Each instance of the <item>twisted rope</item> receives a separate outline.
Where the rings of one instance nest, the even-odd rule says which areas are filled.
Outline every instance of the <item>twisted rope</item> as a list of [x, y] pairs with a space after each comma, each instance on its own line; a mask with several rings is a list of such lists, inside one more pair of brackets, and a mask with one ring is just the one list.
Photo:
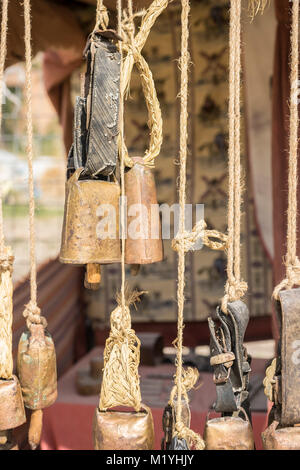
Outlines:
[[104, 30], [106, 30], [108, 26], [109, 22], [109, 17], [107, 9], [104, 4], [102, 0], [97, 0], [96, 15], [96, 21], [94, 31], [99, 29]]
[[189, 34], [189, 19], [190, 7], [189, 0], [181, 0], [182, 11], [181, 14], [181, 26], [182, 30], [181, 37], [181, 55], [180, 60], [181, 80], [180, 99], [181, 103], [180, 118], [180, 153], [179, 158], [180, 164], [179, 187], [179, 205], [180, 209], [179, 218], [178, 251], [178, 273], [177, 296], [178, 308], [177, 331], [177, 337], [174, 343], [177, 349], [175, 382], [176, 392], [177, 400], [176, 409], [175, 434], [180, 438], [185, 439], [199, 450], [204, 449], [205, 445], [201, 436], [190, 429], [183, 423], [182, 416], [182, 397], [187, 397], [187, 385], [185, 381], [185, 377], [186, 373], [183, 368], [183, 360], [182, 356], [183, 348], [184, 308], [185, 268], [185, 239], [184, 241], [185, 228], [186, 179], [187, 146], [188, 134], [187, 128], [188, 114], [188, 72], [190, 57], [188, 48]]
[[[2, 199], [2, 194], [0, 189], [0, 378], [5, 379], [9, 379], [12, 377], [13, 369], [12, 344], [13, 299], [12, 298], [13, 294], [12, 271], [14, 258], [11, 247], [5, 246]], [[1, 33], [0, 54], [0, 127], [2, 124], [2, 110], [4, 81], [4, 72], [7, 49], [8, 4], [8, 0], [2, 0], [2, 7]]]
[[23, 314], [26, 319], [27, 325], [30, 329], [31, 323], [40, 323], [45, 324], [45, 319], [37, 319], [40, 315], [40, 310], [37, 305], [37, 278], [36, 255], [35, 211], [34, 189], [33, 166], [33, 130], [32, 107], [32, 90], [31, 86], [32, 82], [32, 60], [31, 37], [31, 9], [30, 0], [24, 0], [25, 41], [25, 78], [26, 122], [27, 144], [28, 172], [29, 202], [29, 223], [30, 257], [30, 302], [25, 308]]
[[[160, 105], [157, 96], [155, 85], [151, 71], [146, 61], [140, 53], [147, 39], [151, 29], [157, 18], [164, 10], [168, 6], [169, 0], [154, 0], [146, 12], [141, 12], [135, 15], [132, 10], [132, 3], [128, 2], [128, 16], [125, 12], [122, 27], [123, 36], [122, 49], [127, 54], [122, 64], [121, 83], [121, 91], [124, 95], [128, 92], [133, 66], [136, 65], [140, 76], [148, 112], [148, 125], [150, 132], [150, 140], [149, 149], [145, 151], [144, 160], [144, 164], [150, 167], [154, 167], [154, 160], [159, 155], [162, 143], [162, 121]], [[119, 140], [119, 145], [122, 149], [125, 166], [129, 167], [133, 167], [133, 161], [129, 156], [124, 137]], [[134, 17], [143, 15], [139, 31], [135, 36]]]
[[260, 12], [261, 14], [263, 13], [265, 8], [269, 2], [269, 0], [248, 0], [249, 2], [249, 7], [250, 13], [252, 18]]
[[240, 86], [241, 64], [241, 4], [240, 0], [231, 0], [230, 17], [229, 60], [229, 135], [228, 168], [228, 185], [229, 189], [228, 202], [228, 236], [227, 259], [227, 281], [225, 287], [225, 294], [222, 299], [222, 310], [227, 314], [227, 303], [241, 298], [247, 290], [247, 283], [241, 280], [240, 265], [241, 267], [240, 244], [241, 204], [242, 181], [241, 176], [240, 147]]
[[291, 88], [290, 93], [290, 123], [289, 146], [288, 190], [287, 232], [287, 250], [285, 262], [286, 266], [286, 278], [281, 281], [275, 288], [273, 293], [273, 297], [278, 300], [279, 296], [279, 292], [283, 289], [290, 289], [295, 285], [300, 285], [300, 261], [297, 255], [297, 201], [298, 179], [298, 132], [299, 124], [298, 101], [298, 82], [299, 60], [299, 47], [298, 43], [299, 25], [299, 0], [294, 0], [292, 8], [291, 46], [291, 60], [290, 83]]

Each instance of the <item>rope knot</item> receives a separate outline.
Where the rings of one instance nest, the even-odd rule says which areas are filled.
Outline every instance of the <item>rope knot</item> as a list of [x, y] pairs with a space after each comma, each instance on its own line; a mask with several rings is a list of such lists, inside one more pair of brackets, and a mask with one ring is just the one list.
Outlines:
[[8, 271], [12, 274], [14, 258], [10, 247], [6, 247], [4, 252], [0, 253], [0, 271], [3, 272]]
[[33, 324], [38, 325], [38, 324], [42, 324], [45, 329], [47, 326], [47, 321], [41, 314], [40, 308], [32, 301], [30, 301], [25, 307], [24, 312], [23, 310], [23, 315], [26, 320], [26, 323], [29, 330]]
[[234, 278], [227, 281], [225, 287], [225, 294], [222, 300], [221, 308], [224, 313], [227, 313], [227, 306], [228, 302], [232, 302], [238, 300], [244, 296], [244, 295], [247, 291], [248, 286], [246, 282]]
[[103, 31], [107, 29], [109, 22], [109, 16], [107, 8], [102, 4], [97, 6], [96, 22], [95, 29], [99, 28], [100, 30], [100, 27]]
[[199, 220], [195, 225], [191, 231], [186, 231], [177, 234], [175, 238], [172, 241], [172, 249], [178, 252], [183, 243], [184, 252], [191, 251], [195, 249], [194, 244], [200, 239], [202, 239], [202, 244], [213, 250], [219, 250], [223, 251], [227, 249], [228, 237], [224, 234], [216, 230], [207, 230], [207, 223], [203, 220]]

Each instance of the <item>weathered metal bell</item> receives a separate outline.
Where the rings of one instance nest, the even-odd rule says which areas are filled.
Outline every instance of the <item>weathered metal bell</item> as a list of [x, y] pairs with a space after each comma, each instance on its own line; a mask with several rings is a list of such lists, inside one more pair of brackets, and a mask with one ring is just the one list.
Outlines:
[[[118, 183], [101, 180], [79, 180], [82, 169], [77, 169], [69, 179], [66, 184], [66, 192], [64, 218], [62, 233], [62, 238], [60, 256], [60, 261], [63, 263], [79, 265], [119, 263], [121, 257], [118, 225], [119, 219], [119, 203], [120, 189]], [[111, 208], [114, 213], [108, 212], [108, 217], [113, 214], [113, 219], [110, 219], [113, 238], [99, 239], [99, 223], [102, 217], [107, 216], [107, 213]]]
[[107, 411], [101, 411], [97, 408], [94, 416], [93, 427], [94, 449], [97, 450], [153, 450], [154, 444], [154, 430], [152, 414], [150, 409], [143, 404], [140, 412], [118, 411], [111, 410]]
[[21, 389], [19, 382], [16, 376], [13, 375], [11, 379], [6, 380], [4, 379], [0, 379], [0, 431], [4, 431], [12, 429], [21, 425], [26, 421], [26, 419], [23, 401]]
[[262, 434], [262, 438], [264, 450], [300, 450], [300, 426], [295, 426], [282, 428], [278, 428], [278, 422], [274, 421]]
[[17, 359], [18, 374], [21, 386], [25, 406], [32, 410], [37, 410], [42, 409], [51, 405], [55, 402], [57, 395], [57, 384], [56, 357], [54, 345], [51, 335], [47, 332], [41, 324], [32, 324], [30, 330], [26, 330], [21, 336], [18, 349], [18, 361]]
[[250, 422], [239, 417], [221, 417], [219, 418], [215, 418], [207, 421], [205, 426], [204, 435], [206, 450], [254, 450], [254, 440], [252, 428]]
[[[143, 158], [139, 157], [133, 157], [134, 166], [125, 173], [125, 189], [127, 200], [127, 229], [128, 231], [125, 246], [125, 260], [126, 264], [137, 265], [147, 264], [162, 261], [163, 259], [163, 245], [161, 237], [161, 226], [157, 201], [155, 182], [153, 174], [150, 168], [146, 167], [143, 163]], [[137, 220], [137, 235], [135, 235], [135, 228], [134, 221]], [[137, 208], [136, 204], [143, 205], [143, 211]], [[133, 270], [137, 271], [135, 265]], [[138, 213], [134, 212], [138, 209]]]

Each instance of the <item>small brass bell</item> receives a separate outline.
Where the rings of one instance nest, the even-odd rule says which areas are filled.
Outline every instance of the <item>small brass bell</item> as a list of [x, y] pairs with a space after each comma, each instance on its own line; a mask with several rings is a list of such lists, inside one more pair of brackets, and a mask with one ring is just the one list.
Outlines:
[[226, 417], [215, 418], [207, 421], [205, 426], [204, 435], [206, 450], [254, 450], [254, 440], [252, 428], [250, 422], [239, 417], [228, 416]]
[[0, 431], [4, 431], [12, 429], [17, 427], [23, 424], [26, 420], [21, 388], [17, 378], [14, 374], [11, 379], [0, 379]]
[[[125, 173], [125, 189], [127, 200], [127, 209], [128, 213], [127, 218], [127, 237], [125, 245], [125, 263], [133, 265], [133, 273], [137, 272], [137, 266], [162, 261], [163, 259], [163, 245], [161, 237], [161, 226], [157, 201], [155, 182], [152, 170], [143, 164], [143, 158], [139, 157], [133, 157], [134, 166]], [[135, 220], [139, 221], [135, 225]], [[135, 212], [138, 211], [138, 216]]]
[[[66, 192], [64, 217], [60, 255], [60, 262], [68, 264], [81, 265], [88, 265], [86, 281], [86, 287], [92, 288], [93, 284], [98, 288], [101, 278], [99, 267], [92, 266], [102, 264], [119, 263], [121, 258], [119, 234], [119, 203], [120, 189], [117, 183], [104, 180], [79, 180], [83, 168], [78, 168], [66, 182]], [[101, 225], [101, 217], [107, 217], [108, 223], [105, 227]], [[104, 231], [107, 227], [110, 233]]]
[[280, 424], [276, 421], [273, 421], [271, 425], [262, 433], [262, 437], [263, 445], [264, 450], [300, 450], [300, 426], [294, 426], [281, 428], [277, 426]]
[[25, 406], [32, 410], [39, 410], [49, 406], [55, 402], [57, 395], [56, 355], [53, 341], [50, 334], [44, 330], [43, 324], [32, 324], [30, 330], [26, 330], [21, 336], [19, 343], [17, 364], [18, 368], [18, 374], [20, 381]]
[[101, 411], [97, 408], [94, 416], [93, 427], [94, 449], [97, 450], [153, 450], [154, 444], [154, 428], [152, 414], [150, 409], [142, 404], [142, 408], [139, 412], [107, 410], [109, 411]]

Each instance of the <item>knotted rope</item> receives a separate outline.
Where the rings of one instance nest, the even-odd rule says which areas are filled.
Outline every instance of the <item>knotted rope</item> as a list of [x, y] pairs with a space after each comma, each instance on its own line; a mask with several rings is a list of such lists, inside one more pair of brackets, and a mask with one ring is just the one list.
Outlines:
[[[128, 15], [124, 13], [122, 28], [123, 37], [122, 48], [127, 55], [122, 64], [121, 83], [121, 92], [124, 96], [128, 92], [133, 66], [136, 65], [139, 73], [148, 112], [148, 125], [150, 132], [150, 140], [149, 149], [145, 151], [144, 160], [144, 164], [149, 167], [154, 167], [154, 160], [159, 155], [162, 143], [162, 121], [160, 105], [157, 96], [155, 85], [151, 71], [145, 59], [140, 53], [146, 41], [151, 29], [157, 18], [169, 4], [170, 0], [154, 0], [146, 12], [140, 12], [134, 15], [132, 9], [132, 3], [128, 2]], [[129, 157], [124, 137], [119, 140], [119, 145], [122, 149], [125, 166], [129, 167], [133, 167], [133, 160]], [[135, 36], [134, 17], [143, 15], [139, 31]]]
[[240, 86], [241, 64], [241, 4], [240, 0], [231, 0], [230, 17], [229, 58], [229, 129], [228, 182], [229, 186], [228, 207], [228, 236], [227, 259], [227, 281], [225, 287], [225, 294], [222, 300], [222, 310], [227, 314], [227, 303], [240, 299], [245, 293], [247, 289], [247, 283], [241, 280], [240, 264], [241, 266], [240, 251], [241, 200], [242, 185], [241, 174], [240, 149]]
[[[124, 205], [125, 187], [124, 173], [125, 169], [124, 158], [124, 154], [121, 147], [120, 156], [121, 196], [121, 227], [122, 231], [121, 238], [122, 251], [121, 256], [121, 291], [117, 298], [118, 307], [111, 313], [110, 324], [110, 333], [105, 345], [103, 377], [101, 388], [99, 406], [99, 410], [106, 410], [115, 406], [122, 406], [132, 407], [138, 412], [141, 408], [141, 396], [138, 369], [140, 358], [140, 342], [134, 331], [131, 327], [130, 306], [138, 301], [142, 293], [134, 292], [130, 293], [125, 284], [126, 277], [125, 272], [125, 237], [123, 232], [125, 225], [125, 209]], [[124, 94], [121, 88], [120, 99], [120, 136], [123, 137], [124, 128], [123, 101]], [[122, 1], [118, 0], [118, 33], [121, 38], [122, 35]], [[120, 45], [121, 59], [122, 57], [122, 50]]]
[[24, 0], [25, 41], [25, 78], [26, 122], [27, 144], [28, 172], [29, 202], [29, 229], [30, 251], [30, 301], [26, 306], [23, 314], [26, 319], [27, 326], [30, 330], [31, 324], [43, 324], [45, 328], [47, 324], [46, 319], [40, 316], [40, 310], [37, 305], [37, 279], [36, 256], [36, 245], [35, 222], [34, 180], [33, 175], [33, 131], [32, 108], [32, 91], [31, 87], [32, 77], [32, 61], [31, 38], [31, 11], [30, 0]]
[[[185, 239], [184, 241], [185, 228], [186, 179], [187, 144], [188, 136], [187, 126], [188, 114], [188, 71], [190, 58], [188, 49], [189, 33], [189, 19], [190, 7], [189, 0], [181, 0], [182, 9], [181, 18], [182, 31], [181, 38], [181, 56], [180, 60], [181, 80], [180, 98], [181, 102], [180, 119], [180, 153], [179, 158], [180, 164], [179, 187], [179, 205], [180, 209], [179, 220], [178, 250], [178, 276], [177, 295], [178, 309], [177, 332], [177, 337], [174, 343], [177, 349], [176, 360], [175, 390], [173, 389], [172, 394], [177, 396], [175, 428], [175, 434], [178, 438], [185, 439], [198, 450], [204, 449], [205, 445], [201, 436], [190, 429], [185, 425], [182, 419], [182, 397], [187, 397], [187, 385], [186, 378], [189, 373], [183, 370], [183, 360], [182, 356], [183, 348], [184, 310], [185, 267]], [[193, 383], [193, 379], [190, 383], [189, 384]]]
[[[14, 259], [11, 247], [5, 245], [3, 216], [2, 199], [2, 192], [0, 188], [0, 378], [5, 379], [9, 379], [12, 377], [13, 369], [12, 344], [13, 299], [12, 301], [13, 292], [12, 273], [13, 261]], [[7, 49], [7, 36], [8, 14], [8, 0], [2, 0], [2, 7], [1, 33], [0, 56], [0, 132], [2, 121], [2, 109], [4, 85], [4, 72]]]
[[172, 241], [172, 249], [175, 251], [179, 251], [180, 240], [183, 240], [184, 250], [186, 252], [193, 250], [196, 242], [201, 239], [203, 244], [209, 248], [213, 250], [218, 250], [225, 251], [227, 248], [227, 244], [228, 236], [216, 230], [209, 230], [206, 228], [207, 226], [204, 220], [199, 220], [195, 225], [191, 231], [185, 231], [179, 235], [179, 232]]
[[299, 124], [298, 101], [298, 87], [299, 53], [298, 37], [299, 31], [299, 0], [294, 0], [292, 8], [291, 46], [291, 60], [290, 83], [291, 88], [290, 93], [290, 122], [289, 145], [288, 191], [287, 231], [287, 250], [285, 262], [286, 266], [286, 278], [281, 281], [275, 288], [273, 293], [273, 297], [278, 300], [279, 296], [279, 292], [283, 289], [290, 289], [295, 285], [300, 285], [300, 261], [297, 255], [297, 208], [298, 172], [298, 130]]
[[130, 305], [139, 301], [140, 296], [143, 292], [134, 292], [130, 293], [127, 289], [125, 293], [125, 309], [122, 308], [122, 297], [121, 293], [117, 298], [118, 306], [111, 314], [110, 323], [110, 333], [105, 345], [104, 356], [104, 363], [103, 376], [100, 395], [99, 410], [105, 410], [117, 406], [122, 406], [132, 407], [138, 412], [141, 408], [141, 396], [138, 369], [140, 358], [140, 341], [131, 327]]
[[96, 21], [94, 31], [99, 29], [104, 30], [106, 30], [108, 26], [109, 22], [109, 17], [107, 9], [104, 4], [102, 0], [97, 0], [96, 15]]

